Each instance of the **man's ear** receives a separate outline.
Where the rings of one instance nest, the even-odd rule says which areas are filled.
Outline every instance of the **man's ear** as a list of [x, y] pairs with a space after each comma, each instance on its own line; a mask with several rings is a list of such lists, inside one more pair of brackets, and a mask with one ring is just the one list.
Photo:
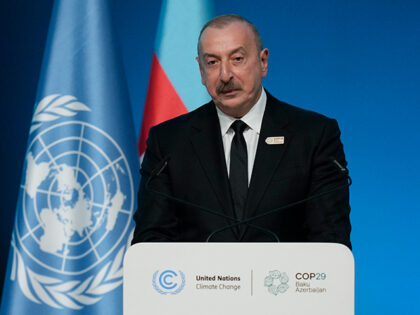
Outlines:
[[262, 74], [262, 78], [263, 78], [267, 75], [268, 67], [268, 62], [269, 52], [267, 48], [261, 50], [260, 55], [260, 59]]
[[200, 62], [200, 60], [198, 56], [197, 55], [196, 60], [198, 63], [200, 71], [201, 77], [201, 82], [204, 86], [205, 84], [205, 78], [204, 71]]

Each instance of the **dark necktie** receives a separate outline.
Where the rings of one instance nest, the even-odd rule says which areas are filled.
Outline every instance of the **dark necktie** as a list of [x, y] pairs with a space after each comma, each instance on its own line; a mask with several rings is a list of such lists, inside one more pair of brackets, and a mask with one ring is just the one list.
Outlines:
[[229, 178], [234, 206], [234, 210], [237, 218], [242, 219], [244, 215], [244, 210], [248, 189], [248, 167], [247, 148], [243, 133], [247, 125], [247, 124], [240, 120], [236, 120], [231, 126], [235, 133], [232, 141], [230, 159], [230, 171]]

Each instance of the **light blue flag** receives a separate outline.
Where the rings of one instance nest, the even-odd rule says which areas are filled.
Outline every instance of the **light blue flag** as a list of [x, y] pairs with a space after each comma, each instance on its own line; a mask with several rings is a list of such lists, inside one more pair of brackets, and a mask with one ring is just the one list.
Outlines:
[[118, 52], [118, 46], [113, 35], [107, 1], [101, 0], [56, 1], [54, 6], [32, 122], [30, 129], [27, 149], [2, 300], [1, 314], [122, 314], [122, 262], [133, 228], [132, 215], [135, 208], [135, 194], [138, 183], [138, 161], [135, 136], [124, 74]]

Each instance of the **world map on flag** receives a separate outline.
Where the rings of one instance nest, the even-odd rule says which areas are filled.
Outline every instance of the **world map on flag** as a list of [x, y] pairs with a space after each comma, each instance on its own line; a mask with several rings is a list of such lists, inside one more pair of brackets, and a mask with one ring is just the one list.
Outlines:
[[98, 265], [113, 252], [123, 238], [127, 235], [134, 207], [134, 194], [131, 174], [125, 156], [116, 143], [109, 135], [95, 126], [79, 121], [71, 121], [54, 125], [40, 132], [31, 143], [26, 158], [26, 166], [22, 188], [22, 223], [16, 227], [16, 239], [20, 248], [38, 265], [59, 274], [81, 274]]

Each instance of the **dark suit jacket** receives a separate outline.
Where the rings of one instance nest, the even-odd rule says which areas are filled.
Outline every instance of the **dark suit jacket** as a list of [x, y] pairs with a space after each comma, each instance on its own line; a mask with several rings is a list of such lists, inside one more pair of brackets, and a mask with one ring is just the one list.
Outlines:
[[[169, 157], [168, 164], [160, 175], [151, 179], [150, 186], [154, 189], [215, 211], [226, 216], [234, 216], [219, 122], [214, 103], [210, 102], [192, 112], [153, 127], [150, 131], [141, 171], [142, 177], [138, 199], [138, 209], [134, 217], [136, 224], [133, 242], [164, 241], [192, 242], [205, 240], [210, 233], [235, 221], [204, 212], [192, 206], [186, 206], [152, 194], [145, 186], [152, 172], [161, 165], [162, 160]], [[347, 178], [331, 160], [335, 159], [344, 166], [346, 165], [339, 129], [335, 120], [281, 102], [267, 93], [267, 103], [263, 119], [245, 210], [245, 217], [251, 217], [341, 185], [345, 185]], [[303, 204], [280, 211], [253, 221], [254, 226], [243, 226], [227, 229], [214, 235], [212, 241], [275, 241], [271, 235], [258, 229], [255, 225], [274, 232], [282, 242], [336, 242], [350, 246], [349, 195], [347, 187]], [[265, 138], [284, 135], [284, 144], [266, 145]]]

